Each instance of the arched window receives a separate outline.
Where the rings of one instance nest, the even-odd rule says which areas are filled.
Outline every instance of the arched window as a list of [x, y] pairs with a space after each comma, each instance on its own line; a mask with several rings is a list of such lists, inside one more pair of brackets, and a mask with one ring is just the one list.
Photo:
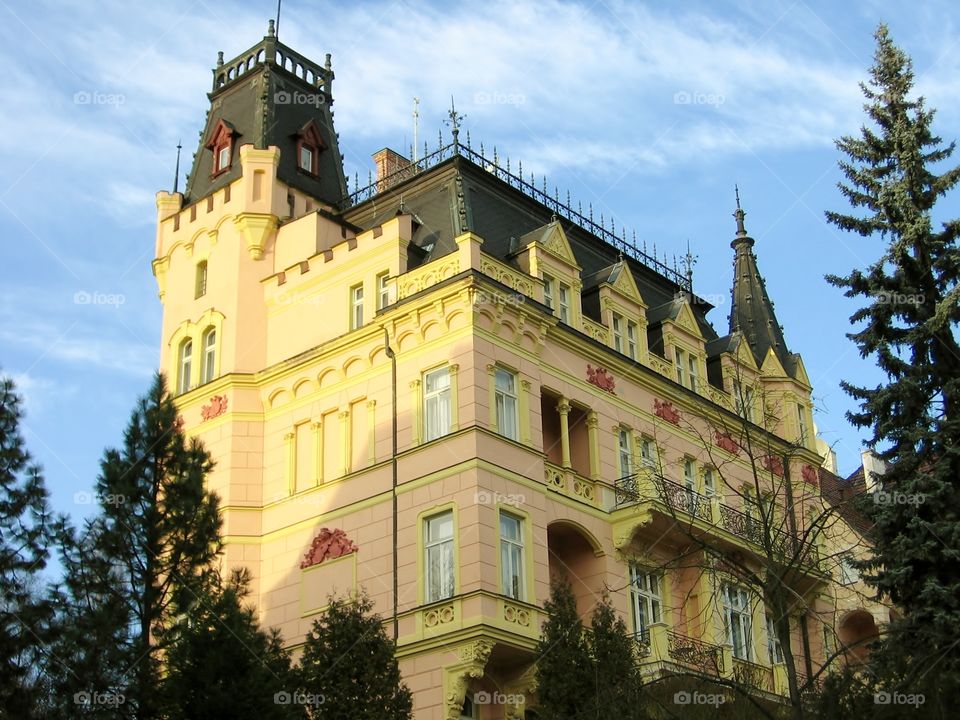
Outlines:
[[177, 389], [179, 394], [186, 393], [190, 388], [192, 364], [192, 340], [186, 339], [180, 345]]
[[215, 375], [216, 334], [215, 328], [210, 328], [204, 333], [203, 340], [203, 354], [201, 378], [201, 383], [207, 383], [214, 379]]
[[195, 298], [199, 298], [206, 294], [207, 284], [207, 276], [208, 264], [206, 260], [203, 260], [196, 264], [195, 285]]

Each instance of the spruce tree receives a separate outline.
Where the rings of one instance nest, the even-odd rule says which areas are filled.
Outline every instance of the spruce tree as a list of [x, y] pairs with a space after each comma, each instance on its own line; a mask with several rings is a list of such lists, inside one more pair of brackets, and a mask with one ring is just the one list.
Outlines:
[[365, 595], [347, 599], [330, 598], [329, 607], [314, 624], [306, 639], [298, 669], [299, 689], [288, 698], [291, 703], [304, 706], [312, 720], [409, 720], [412, 716], [412, 695], [403, 682], [395, 655], [395, 644], [385, 633], [380, 617], [372, 613], [373, 602]]
[[842, 137], [836, 145], [847, 157], [839, 163], [845, 179], [839, 186], [854, 212], [827, 212], [829, 223], [875, 241], [880, 257], [866, 269], [855, 269], [844, 277], [828, 276], [828, 282], [845, 289], [845, 296], [864, 299], [865, 305], [850, 317], [860, 329], [850, 335], [863, 357], [874, 357], [887, 378], [874, 388], [845, 383], [843, 387], [859, 404], [859, 410], [848, 415], [855, 426], [872, 430], [869, 443], [889, 465], [873, 508], [875, 557], [864, 565], [868, 580], [904, 614], [875, 654], [874, 665], [896, 672], [902, 689], [910, 690], [933, 664], [945, 683], [954, 685], [960, 669], [960, 648], [955, 637], [960, 618], [960, 351], [955, 334], [960, 312], [960, 250], [957, 245], [960, 221], [935, 222], [936, 204], [960, 182], [960, 167], [946, 167], [955, 145], [946, 145], [932, 131], [933, 111], [920, 99], [911, 98], [914, 81], [911, 59], [892, 41], [885, 25], [876, 31], [877, 48], [869, 82], [862, 84], [868, 121], [858, 137]]
[[0, 718], [28, 719], [36, 716], [40, 678], [37, 671], [43, 657], [43, 648], [49, 637], [52, 608], [41, 588], [41, 574], [46, 565], [54, 535], [55, 521], [51, 513], [44, 481], [40, 468], [32, 460], [20, 431], [21, 403], [12, 380], [4, 375], [0, 379]]
[[628, 634], [624, 621], [613, 608], [608, 595], [604, 593], [601, 601], [593, 611], [589, 636], [594, 673], [597, 717], [618, 718], [624, 720], [640, 720], [647, 717], [642, 691], [642, 682], [632, 639]]
[[205, 477], [212, 467], [210, 456], [197, 440], [185, 437], [177, 408], [162, 376], [158, 374], [147, 394], [139, 400], [124, 434], [122, 448], [105, 451], [96, 488], [99, 510], [74, 543], [65, 542], [61, 557], [66, 572], [63, 609], [64, 619], [72, 627], [55, 654], [63, 659], [58, 694], [62, 702], [83, 705], [88, 715], [116, 703], [121, 711], [142, 720], [159, 718], [162, 655], [166, 651], [176, 608], [186, 607], [196, 596], [220, 548], [218, 498], [205, 488]]
[[575, 598], [569, 583], [564, 580], [552, 583], [550, 598], [543, 605], [548, 617], [543, 626], [537, 650], [536, 677], [538, 704], [537, 708], [538, 716], [544, 720], [571, 720], [596, 716], [595, 685], [594, 669], [585, 630], [577, 610]]
[[242, 604], [249, 594], [250, 573], [245, 569], [233, 571], [225, 583], [218, 573], [211, 573], [206, 585], [184, 610], [173, 630], [168, 632], [169, 645], [164, 660], [165, 675], [163, 685], [164, 717], [169, 720], [292, 720], [305, 718], [303, 707], [286, 701], [294, 684], [289, 657], [277, 631], [265, 632], [259, 628], [254, 610]]

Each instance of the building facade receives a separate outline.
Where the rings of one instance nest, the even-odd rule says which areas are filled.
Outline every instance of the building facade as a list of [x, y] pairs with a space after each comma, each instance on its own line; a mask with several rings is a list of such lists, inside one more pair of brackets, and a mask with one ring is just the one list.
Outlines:
[[638, 660], [650, 678], [676, 674], [743, 679], [774, 702], [790, 690], [770, 610], [742, 570], [790, 566], [789, 640], [798, 673], [812, 679], [829, 655], [839, 608], [826, 540], [840, 525], [817, 525], [821, 457], [813, 433], [811, 389], [801, 358], [788, 350], [759, 272], [740, 206], [733, 243], [735, 276], [730, 329], [721, 337], [705, 317], [711, 306], [693, 293], [691, 276], [667, 267], [523, 175], [463, 141], [454, 114], [451, 141], [414, 162], [388, 149], [376, 155], [378, 175], [366, 188], [347, 187], [333, 124], [333, 72], [279, 43], [272, 33], [229, 63], [218, 59], [205, 127], [185, 192], [159, 192], [155, 271], [163, 311], [161, 366], [175, 389], [187, 432], [201, 439], [217, 463], [208, 480], [222, 500], [226, 565], [250, 567], [260, 618], [296, 648], [331, 595], [364, 590], [396, 636], [403, 677], [413, 692], [417, 719], [536, 717], [533, 659], [552, 578], [569, 580], [585, 617], [605, 589], [636, 640]]

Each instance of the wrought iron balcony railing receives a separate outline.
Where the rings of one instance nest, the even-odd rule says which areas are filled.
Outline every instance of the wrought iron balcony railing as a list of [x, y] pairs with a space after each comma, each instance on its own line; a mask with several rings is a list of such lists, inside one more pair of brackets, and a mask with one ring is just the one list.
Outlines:
[[672, 631], [667, 631], [668, 654], [670, 658], [709, 675], [721, 675], [724, 669], [722, 648]]
[[732, 658], [733, 679], [742, 686], [752, 687], [758, 690], [770, 692], [774, 691], [774, 686], [773, 673], [771, 668], [739, 658]]

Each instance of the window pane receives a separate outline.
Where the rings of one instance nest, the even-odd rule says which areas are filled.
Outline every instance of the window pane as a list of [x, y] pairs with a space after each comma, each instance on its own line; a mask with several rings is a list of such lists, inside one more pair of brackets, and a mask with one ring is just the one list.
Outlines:
[[426, 374], [424, 378], [423, 404], [424, 408], [424, 430], [425, 440], [429, 441], [445, 435], [450, 431], [451, 417], [450, 377], [448, 368], [442, 368]]
[[454, 588], [453, 525], [453, 513], [449, 511], [429, 518], [425, 522], [425, 553], [426, 587], [425, 602], [434, 602], [451, 597], [454, 593]]
[[313, 152], [310, 147], [303, 145], [300, 149], [300, 167], [308, 172], [312, 172], [313, 166]]

